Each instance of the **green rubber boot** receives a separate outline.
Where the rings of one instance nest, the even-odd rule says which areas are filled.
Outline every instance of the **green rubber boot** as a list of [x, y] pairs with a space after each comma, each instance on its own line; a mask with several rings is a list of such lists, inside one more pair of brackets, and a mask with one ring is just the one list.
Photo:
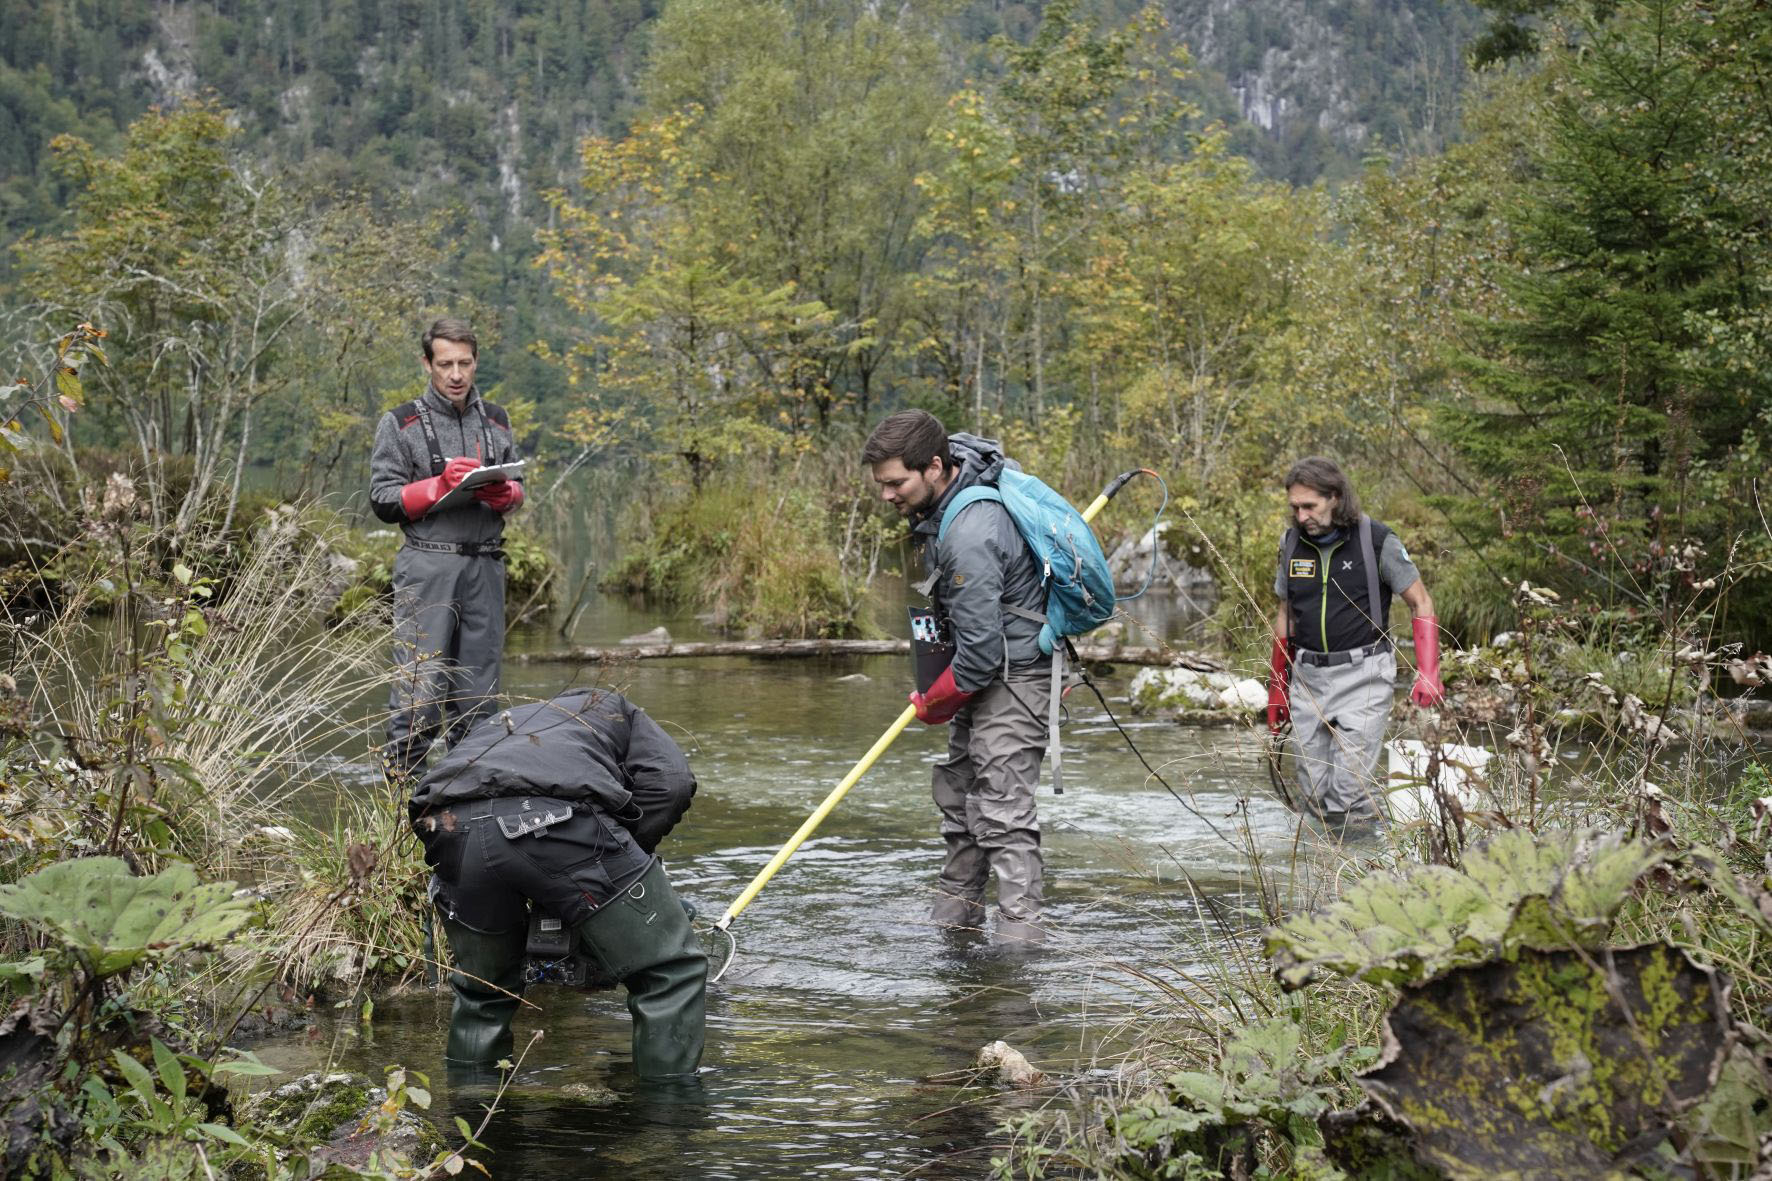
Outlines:
[[480, 932], [438, 915], [456, 966], [449, 979], [455, 994], [444, 1060], [451, 1072], [459, 1068], [490, 1068], [513, 1053], [512, 1019], [522, 991], [526, 931], [522, 926], [511, 932], [495, 935]]
[[672, 889], [662, 863], [656, 860], [639, 881], [574, 928], [581, 945], [611, 976], [624, 984], [633, 1021], [632, 1043], [635, 1073], [642, 1079], [663, 1079], [691, 1075], [697, 1069], [703, 1049], [707, 958], [693, 932], [687, 914]]

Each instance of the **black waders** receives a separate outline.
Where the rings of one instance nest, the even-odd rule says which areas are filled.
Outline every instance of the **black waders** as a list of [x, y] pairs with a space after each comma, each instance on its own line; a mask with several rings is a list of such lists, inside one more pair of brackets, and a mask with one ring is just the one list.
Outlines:
[[[707, 960], [662, 863], [655, 860], [639, 880], [573, 928], [582, 950], [627, 989], [627, 1004], [633, 1020], [632, 1045], [634, 1072], [642, 1079], [659, 1080], [694, 1074], [703, 1050]], [[455, 997], [444, 1059], [453, 1082], [473, 1081], [513, 1053], [512, 1020], [524, 987], [523, 974], [527, 929], [522, 925], [505, 934], [489, 935], [439, 915], [458, 969], [450, 975]]]
[[703, 1051], [707, 958], [694, 934], [687, 913], [675, 895], [662, 864], [656, 860], [641, 879], [574, 928], [579, 941], [610, 976], [623, 982], [633, 1023], [632, 1043], [635, 1073], [643, 1079], [660, 1079], [694, 1073]]
[[455, 995], [444, 1058], [448, 1076], [453, 1084], [496, 1080], [495, 1064], [513, 1055], [512, 1019], [523, 990], [523, 968], [526, 931], [520, 928], [503, 934], [486, 934], [439, 915], [456, 966], [449, 979]]

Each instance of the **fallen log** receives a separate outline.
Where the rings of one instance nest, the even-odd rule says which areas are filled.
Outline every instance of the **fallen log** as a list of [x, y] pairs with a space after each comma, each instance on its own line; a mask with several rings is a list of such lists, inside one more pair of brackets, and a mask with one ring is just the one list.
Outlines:
[[[911, 646], [907, 640], [786, 639], [619, 645], [575, 648], [525, 653], [506, 653], [506, 661], [518, 663], [617, 663], [637, 660], [740, 656], [767, 658], [806, 658], [845, 655], [877, 655], [908, 654]], [[1160, 647], [1087, 644], [1077, 646], [1078, 658], [1089, 663], [1111, 663], [1190, 668], [1199, 671], [1224, 671], [1226, 667], [1220, 659], [1201, 653]]]

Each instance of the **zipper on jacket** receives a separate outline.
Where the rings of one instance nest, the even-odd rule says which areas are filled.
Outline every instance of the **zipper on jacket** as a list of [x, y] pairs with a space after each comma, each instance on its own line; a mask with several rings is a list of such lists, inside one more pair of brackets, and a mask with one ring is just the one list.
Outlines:
[[1318, 553], [1321, 570], [1321, 589], [1319, 619], [1322, 649], [1325, 653], [1329, 651], [1326, 620], [1329, 581], [1330, 561], [1335, 551], [1341, 543], [1340, 539], [1331, 545], [1327, 554], [1313, 542], [1311, 543]]

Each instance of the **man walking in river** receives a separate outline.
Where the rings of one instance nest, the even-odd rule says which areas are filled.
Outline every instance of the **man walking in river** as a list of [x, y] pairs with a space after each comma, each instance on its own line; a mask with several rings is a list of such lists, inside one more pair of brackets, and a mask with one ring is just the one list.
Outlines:
[[1386, 625], [1393, 594], [1400, 594], [1411, 610], [1417, 677], [1410, 696], [1417, 706], [1429, 709], [1444, 700], [1439, 673], [1439, 640], [1433, 602], [1400, 540], [1384, 525], [1363, 514], [1348, 478], [1332, 460], [1313, 456], [1294, 463], [1283, 481], [1294, 526], [1286, 531], [1280, 546], [1275, 589], [1282, 601], [1275, 618], [1269, 686], [1268, 723], [1274, 733], [1290, 718], [1301, 803], [1338, 836], [1350, 825], [1370, 825], [1383, 818], [1375, 772], [1389, 716], [1398, 665]]
[[451, 981], [455, 995], [444, 1061], [455, 1073], [472, 1075], [490, 1069], [513, 1052], [511, 1022], [523, 990], [530, 905], [559, 923], [577, 953], [593, 961], [601, 977], [624, 985], [631, 1013], [634, 1070], [643, 1079], [662, 1080], [693, 1076], [703, 1050], [706, 960], [655, 849], [689, 809], [697, 784], [681, 749], [649, 716], [615, 691], [589, 688], [509, 710], [476, 726], [413, 788], [409, 816], [434, 874], [431, 891], [456, 965]]
[[1043, 862], [1034, 795], [1048, 739], [1051, 659], [1038, 644], [1046, 593], [1033, 555], [1001, 502], [981, 499], [961, 507], [942, 533], [943, 513], [961, 491], [978, 483], [992, 484], [1009, 462], [995, 442], [966, 434], [948, 435], [938, 419], [919, 409], [889, 415], [871, 433], [862, 453], [882, 496], [910, 521], [913, 540], [921, 547], [927, 577], [916, 589], [931, 598], [955, 649], [951, 662], [927, 690], [910, 695], [920, 721], [949, 726], [948, 756], [934, 768], [932, 789], [947, 850], [931, 917], [946, 928], [981, 929], [985, 920], [984, 894], [992, 873], [996, 876], [998, 913], [993, 936], [999, 943], [1028, 944], [1042, 942]]
[[472, 489], [472, 497], [439, 508], [439, 503], [476, 467], [516, 461], [517, 451], [505, 410], [482, 399], [473, 381], [477, 366], [477, 338], [465, 320], [447, 318], [436, 321], [421, 337], [421, 363], [430, 380], [423, 394], [384, 415], [377, 428], [371, 459], [370, 503], [380, 520], [401, 525], [405, 537], [393, 567], [395, 679], [391, 688], [385, 765], [390, 778], [407, 778], [421, 766], [439, 731], [450, 745], [490, 711], [498, 690], [504, 635], [505, 574], [502, 545], [504, 518], [524, 501], [521, 478], [494, 481]]

